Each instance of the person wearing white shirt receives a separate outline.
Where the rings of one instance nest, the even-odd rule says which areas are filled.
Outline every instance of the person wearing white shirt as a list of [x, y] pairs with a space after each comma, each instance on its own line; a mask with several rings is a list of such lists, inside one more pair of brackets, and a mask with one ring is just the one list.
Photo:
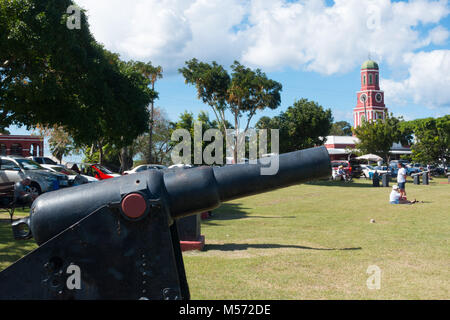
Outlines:
[[400, 192], [399, 186], [395, 185], [394, 185], [390, 194], [389, 200], [390, 204], [413, 204], [418, 202], [415, 198], [413, 201], [409, 201], [405, 198], [402, 198]]
[[398, 172], [397, 177], [398, 189], [399, 187], [401, 197], [406, 198], [406, 193], [405, 188], [406, 182], [407, 172], [403, 165], [399, 162], [398, 165]]
[[400, 202], [400, 194], [399, 189], [397, 185], [394, 185], [390, 194], [390, 204], [399, 204]]

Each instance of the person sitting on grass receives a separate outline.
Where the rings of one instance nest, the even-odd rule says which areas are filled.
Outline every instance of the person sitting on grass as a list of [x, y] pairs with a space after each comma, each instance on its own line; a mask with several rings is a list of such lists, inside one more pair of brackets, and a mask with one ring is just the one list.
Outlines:
[[346, 171], [345, 171], [343, 166], [341, 164], [338, 168], [337, 175], [336, 177], [340, 177], [342, 179], [340, 180], [348, 181], [348, 177]]
[[401, 194], [401, 192], [398, 186], [399, 185], [394, 185], [390, 194], [390, 204], [413, 204], [417, 202], [415, 198], [413, 201], [408, 201], [405, 196], [404, 198]]
[[29, 191], [29, 187], [31, 183], [31, 177], [27, 177], [23, 180], [15, 183], [14, 188], [14, 195], [16, 203], [17, 204], [25, 206], [31, 206], [31, 205], [35, 199], [36, 199], [37, 195], [32, 193]]

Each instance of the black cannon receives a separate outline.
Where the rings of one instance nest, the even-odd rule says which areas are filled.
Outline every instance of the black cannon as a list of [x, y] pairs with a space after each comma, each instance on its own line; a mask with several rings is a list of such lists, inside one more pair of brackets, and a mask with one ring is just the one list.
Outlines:
[[[268, 166], [266, 161], [255, 164], [239, 164], [215, 168], [203, 167], [167, 172], [153, 170], [57, 191], [41, 195], [32, 206], [29, 219], [30, 230], [39, 247], [0, 273], [0, 299], [157, 299], [162, 300], [189, 299], [190, 295], [185, 273], [176, 224], [177, 219], [217, 208], [221, 202], [277, 189], [319, 178], [328, 178], [331, 173], [331, 165], [328, 153], [324, 146], [280, 155], [278, 172], [273, 175], [261, 175], [261, 169]], [[19, 232], [18, 236], [27, 237], [27, 235]]]

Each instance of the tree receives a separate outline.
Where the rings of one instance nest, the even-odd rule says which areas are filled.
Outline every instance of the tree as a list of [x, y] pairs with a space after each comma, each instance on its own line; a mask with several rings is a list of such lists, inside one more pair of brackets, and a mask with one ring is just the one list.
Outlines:
[[227, 92], [231, 82], [231, 79], [227, 71], [215, 62], [209, 63], [200, 62], [195, 58], [189, 61], [186, 61], [186, 67], [179, 69], [179, 71], [185, 79], [185, 83], [188, 84], [195, 85], [197, 90], [197, 97], [212, 108], [218, 122], [222, 125], [222, 129], [226, 131], [225, 120], [225, 112], [227, 105]]
[[325, 109], [315, 102], [304, 99], [297, 101], [284, 112], [273, 118], [264, 117], [259, 120], [256, 127], [260, 129], [279, 129], [280, 145], [280, 153], [295, 151], [324, 144], [324, 139], [330, 132], [333, 120], [332, 114], [330, 109]]
[[62, 126], [54, 126], [50, 128], [48, 127], [38, 126], [41, 135], [48, 137], [49, 149], [53, 156], [61, 163], [64, 156], [67, 156], [74, 152], [78, 152], [78, 150], [74, 143], [72, 137], [66, 132]]
[[184, 76], [186, 84], [191, 84], [196, 86], [199, 99], [211, 106], [219, 125], [219, 128], [223, 130], [225, 139], [228, 139], [226, 132], [227, 126], [227, 122], [225, 116], [225, 111], [228, 110], [232, 113], [233, 117], [235, 133], [235, 138], [232, 144], [234, 146], [233, 151], [234, 162], [237, 163], [237, 150], [238, 138], [240, 131], [240, 120], [246, 114], [246, 122], [244, 132], [247, 130], [252, 119], [256, 112], [267, 108], [274, 109], [280, 106], [282, 85], [274, 80], [268, 79], [266, 75], [259, 69], [253, 70], [245, 67], [236, 61], [231, 67], [232, 72], [231, 77], [226, 70], [215, 62], [210, 64], [199, 62], [196, 58], [186, 62], [186, 67], [178, 70]]
[[420, 119], [406, 122], [404, 125], [405, 130], [413, 133], [415, 137], [415, 143], [411, 146], [412, 154], [412, 160], [421, 163], [443, 163], [450, 160], [450, 115], [438, 118], [432, 118]]
[[89, 62], [96, 53], [84, 13], [81, 17], [81, 29], [74, 32], [66, 27], [66, 10], [73, 2], [65, 0], [52, 0], [46, 1], [28, 0], [16, 1], [0, 0], [0, 91], [1, 127], [6, 127], [12, 124], [22, 124], [30, 126], [40, 123], [50, 125], [59, 124], [72, 126], [79, 117], [75, 116], [82, 110], [73, 91], [79, 91], [80, 79], [86, 75], [89, 66]]
[[142, 160], [139, 162], [148, 163], [147, 159], [151, 158], [147, 153], [152, 152], [151, 160], [153, 159], [152, 163], [161, 164], [170, 164], [170, 152], [173, 146], [171, 143], [171, 136], [173, 128], [173, 124], [169, 121], [165, 111], [157, 107], [154, 110], [154, 118], [153, 129], [152, 148], [149, 147], [150, 139], [148, 138], [149, 132], [145, 133], [136, 139], [137, 146], [135, 150], [135, 156], [139, 156]]
[[86, 146], [82, 149], [84, 156], [83, 162], [88, 163], [100, 163], [100, 155], [101, 153], [102, 160], [101, 164], [105, 166], [113, 171], [118, 172], [120, 171], [120, 148], [118, 148], [114, 145], [107, 143], [105, 143], [100, 150], [97, 146]]
[[[174, 130], [181, 129], [187, 130], [190, 135], [190, 146], [191, 144], [190, 153], [190, 163], [201, 164], [194, 162], [194, 154], [196, 146], [194, 142], [194, 127], [196, 122], [201, 124], [201, 130], [203, 135], [208, 129], [216, 129], [220, 130], [220, 126], [218, 122], [214, 120], [210, 120], [208, 113], [201, 111], [197, 116], [197, 121], [192, 112], [185, 111], [185, 112], [181, 114], [179, 120], [171, 124], [171, 135]], [[198, 146], [198, 150], [203, 154], [206, 146], [213, 142], [206, 142], [201, 139], [201, 145]], [[182, 142], [171, 141], [171, 146], [173, 147]], [[229, 128], [233, 128], [230, 123], [226, 122], [226, 126]], [[224, 140], [222, 146], [225, 150], [226, 146]], [[202, 156], [202, 164], [206, 164], [204, 159]], [[222, 161], [226, 160], [225, 159], [225, 155], [224, 153]]]
[[231, 67], [233, 72], [230, 86], [228, 90], [227, 100], [229, 105], [229, 108], [234, 117], [235, 134], [236, 138], [233, 153], [234, 163], [237, 163], [237, 147], [240, 125], [240, 119], [245, 113], [247, 116], [247, 120], [244, 131], [247, 131], [251, 120], [258, 110], [262, 110], [267, 108], [271, 109], [275, 109], [281, 104], [281, 97], [280, 92], [282, 88], [281, 84], [273, 80], [268, 79], [264, 73], [263, 74], [259, 68], [254, 71], [241, 65], [239, 62], [235, 61]]
[[395, 118], [392, 114], [384, 119], [378, 119], [375, 121], [365, 121], [359, 126], [353, 130], [354, 133], [359, 140], [355, 147], [363, 153], [368, 153], [375, 154], [386, 159], [388, 164], [390, 161], [390, 151], [394, 143], [401, 143], [405, 145], [410, 143], [412, 137], [404, 131], [403, 131], [401, 126], [402, 118]]
[[67, 0], [49, 0], [45, 1], [31, 0], [0, 0], [0, 128], [4, 128], [12, 124], [24, 125], [31, 128], [39, 124], [47, 127], [60, 126], [80, 145], [95, 145], [113, 144], [119, 147], [130, 144], [138, 135], [145, 131], [148, 125], [148, 115], [147, 106], [156, 95], [154, 91], [148, 88], [150, 81], [137, 71], [134, 63], [126, 63], [120, 60], [118, 55], [110, 52], [97, 43], [90, 33], [86, 15], [81, 10], [80, 30], [71, 30], [66, 26], [69, 16], [65, 11], [74, 2]]
[[346, 121], [339, 121], [332, 124], [332, 127], [329, 134], [331, 135], [338, 136], [351, 136], [352, 134], [352, 128], [351, 124]]

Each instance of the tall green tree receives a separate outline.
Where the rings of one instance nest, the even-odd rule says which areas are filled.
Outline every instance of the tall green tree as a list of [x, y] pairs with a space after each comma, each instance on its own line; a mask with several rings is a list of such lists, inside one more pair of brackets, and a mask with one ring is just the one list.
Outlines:
[[333, 120], [331, 109], [325, 109], [316, 102], [305, 99], [301, 99], [297, 101], [284, 112], [273, 118], [264, 117], [259, 120], [256, 127], [260, 129], [279, 129], [279, 135], [280, 139], [279, 144], [280, 148], [280, 152], [284, 153], [299, 150], [324, 144], [324, 139], [330, 132]]
[[339, 121], [333, 123], [329, 134], [331, 135], [338, 136], [351, 136], [352, 134], [352, 127], [350, 123], [346, 121]]
[[224, 132], [225, 139], [229, 139], [225, 133], [227, 121], [225, 117], [225, 111], [228, 110], [232, 114], [235, 132], [235, 140], [231, 143], [233, 146], [233, 154], [234, 162], [237, 163], [237, 150], [238, 138], [241, 127], [241, 118], [246, 116], [244, 131], [248, 129], [250, 123], [256, 112], [268, 108], [275, 109], [281, 104], [281, 95], [282, 85], [274, 80], [269, 79], [260, 69], [252, 70], [243, 66], [239, 62], [235, 61], [231, 68], [231, 77], [223, 67], [214, 62], [210, 64], [198, 61], [196, 58], [186, 62], [186, 67], [179, 69], [180, 73], [184, 76], [185, 82], [196, 86], [199, 99], [211, 106], [217, 120]]
[[4, 128], [12, 124], [23, 125], [31, 128], [39, 124], [49, 127], [60, 126], [72, 137], [77, 144], [89, 145], [96, 144], [114, 144], [118, 146], [128, 145], [140, 134], [146, 130], [148, 123], [148, 115], [147, 106], [156, 94], [149, 86], [150, 82], [133, 65], [127, 64], [120, 60], [118, 55], [105, 50], [91, 35], [85, 13], [81, 11], [80, 29], [69, 29], [67, 23], [70, 18], [66, 8], [75, 3], [69, 0], [49, 0], [45, 1], [33, 0], [0, 0], [0, 128]]
[[412, 153], [412, 160], [422, 163], [444, 163], [450, 161], [450, 115], [438, 118], [431, 118], [421, 119], [405, 122], [403, 126], [404, 130], [414, 134], [414, 142], [411, 147]]
[[222, 125], [222, 129], [226, 130], [227, 128], [225, 124], [226, 119], [225, 115], [225, 111], [227, 107], [227, 93], [231, 82], [231, 78], [227, 71], [223, 67], [215, 62], [209, 63], [200, 62], [195, 58], [186, 62], [184, 68], [178, 69], [185, 79], [186, 84], [194, 85], [197, 90], [197, 97], [204, 103], [209, 105], [213, 111], [218, 122]]
[[390, 161], [390, 151], [394, 143], [400, 143], [403, 145], [409, 145], [412, 138], [410, 134], [402, 129], [402, 124], [403, 119], [394, 117], [392, 114], [384, 119], [378, 119], [375, 121], [364, 121], [359, 127], [352, 129], [359, 141], [356, 145], [356, 149], [359, 149], [363, 154], [366, 153], [375, 154], [386, 159], [388, 164]]
[[81, 17], [81, 30], [68, 30], [66, 23], [68, 16], [65, 11], [73, 2], [62, 0], [45, 1], [29, 0], [0, 0], [0, 92], [1, 126], [6, 127], [13, 123], [31, 126], [37, 123], [48, 125], [59, 124], [73, 126], [79, 118], [81, 106], [74, 91], [80, 92], [80, 78], [86, 75], [89, 65], [89, 60], [96, 55], [96, 49], [91, 45], [94, 41], [90, 33], [84, 12]]

